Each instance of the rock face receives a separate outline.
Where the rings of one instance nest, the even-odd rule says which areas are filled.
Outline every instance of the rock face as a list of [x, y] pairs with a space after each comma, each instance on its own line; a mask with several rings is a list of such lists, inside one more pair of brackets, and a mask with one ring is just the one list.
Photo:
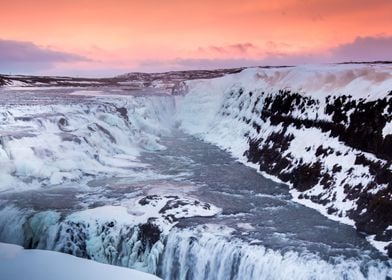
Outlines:
[[[392, 230], [387, 230], [388, 226], [392, 224], [392, 173], [391, 169], [392, 149], [392, 135], [383, 135], [383, 129], [392, 119], [392, 91], [385, 98], [368, 102], [362, 99], [353, 100], [351, 96], [327, 97], [324, 102], [287, 91], [281, 91], [274, 96], [263, 94], [247, 107], [258, 116], [259, 121], [243, 119], [245, 123], [252, 123], [252, 128], [259, 132], [262, 126], [267, 124], [272, 128], [278, 128], [265, 137], [253, 137], [248, 135], [249, 148], [244, 153], [248, 160], [259, 165], [261, 170], [274, 175], [286, 182], [290, 182], [301, 193], [299, 197], [309, 199], [313, 202], [328, 206], [327, 210], [329, 214], [336, 213], [339, 217], [346, 216], [354, 220], [358, 230], [371, 234], [376, 234], [376, 240], [388, 241], [392, 236]], [[291, 144], [296, 140], [296, 135], [308, 130], [328, 137], [317, 145], [311, 139], [307, 139], [309, 145], [304, 145], [307, 160], [293, 155], [290, 151]], [[294, 114], [297, 112], [313, 112], [322, 110], [331, 120], [322, 119], [316, 113], [313, 117], [303, 118]], [[335, 205], [338, 195], [342, 198], [341, 202], [345, 203], [351, 201], [354, 206], [350, 209], [340, 209], [339, 205]], [[244, 92], [240, 90], [232, 94], [233, 99], [240, 99]], [[346, 164], [347, 158], [352, 156], [356, 158], [350, 165]], [[337, 194], [336, 187], [342, 187], [344, 192]], [[335, 140], [331, 144], [328, 140], [329, 137]], [[262, 105], [258, 106], [259, 100], [263, 100]]]
[[4, 80], [1, 76], [0, 79], [0, 86], [3, 86], [7, 84], [5, 78]]
[[[237, 74], [212, 81], [206, 84], [192, 82], [188, 84], [190, 91], [183, 102], [184, 109], [179, 113], [183, 120], [182, 128], [226, 149], [244, 162], [248, 162], [262, 171], [278, 178], [291, 186], [291, 193], [296, 201], [319, 210], [323, 214], [355, 226], [358, 230], [374, 236], [374, 240], [388, 242], [392, 239], [392, 68], [385, 65], [337, 65], [326, 67], [297, 67], [281, 69], [249, 69]], [[387, 252], [386, 243], [382, 243], [383, 251]], [[191, 119], [196, 118], [198, 123]]]

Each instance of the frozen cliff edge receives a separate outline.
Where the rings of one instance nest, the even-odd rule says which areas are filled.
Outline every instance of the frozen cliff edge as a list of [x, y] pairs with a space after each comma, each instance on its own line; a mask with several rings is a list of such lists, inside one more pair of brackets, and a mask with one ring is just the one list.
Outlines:
[[332, 218], [354, 226], [360, 231], [369, 235], [369, 240], [380, 250], [392, 256], [392, 80], [392, 65], [352, 65], [308, 66], [264, 69], [260, 68], [246, 69], [240, 73], [209, 80], [187, 81], [188, 93], [177, 100], [178, 118], [181, 122], [181, 128], [188, 132], [228, 150], [242, 162], [253, 166], [261, 171], [289, 184], [294, 200], [311, 207]]

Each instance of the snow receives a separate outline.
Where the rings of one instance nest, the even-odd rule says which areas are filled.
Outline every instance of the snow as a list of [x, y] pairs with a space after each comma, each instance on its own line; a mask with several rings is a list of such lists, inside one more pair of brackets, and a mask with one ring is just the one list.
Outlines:
[[328, 95], [337, 95], [351, 93], [356, 98], [368, 98], [372, 100], [377, 99], [387, 94], [386, 89], [392, 89], [392, 66], [388, 65], [358, 65], [354, 64], [338, 65], [330, 64], [332, 65], [306, 65], [280, 69], [244, 70], [249, 72], [249, 75], [255, 74], [261, 82], [257, 83], [263, 87], [261, 88], [274, 90], [285, 89], [312, 95], [314, 97], [324, 97]]
[[18, 80], [14, 80], [12, 81], [6, 86], [11, 87], [24, 87], [28, 85], [24, 82]]
[[101, 90], [77, 90], [70, 93], [70, 95], [87, 96], [96, 96], [105, 95], [105, 93]]
[[[152, 218], [155, 225], [159, 226], [163, 234], [168, 234], [171, 228], [178, 223], [178, 219], [182, 218], [202, 216], [207, 217], [217, 215], [221, 210], [213, 205], [204, 203], [188, 195], [185, 197], [178, 194], [178, 190], [176, 195], [168, 193], [162, 194], [159, 192], [150, 190], [148, 196], [144, 197], [143, 203], [141, 203], [141, 197], [130, 198], [123, 201], [121, 206], [108, 205], [104, 206], [77, 212], [67, 217], [67, 220], [73, 222], [90, 223], [91, 225], [98, 224], [103, 224], [112, 221], [117, 222], [119, 230], [123, 225], [136, 225], [146, 223]], [[165, 209], [169, 206], [173, 206], [168, 209]]]
[[[254, 89], [262, 89], [267, 92], [271, 92], [285, 89], [311, 95], [314, 97], [324, 97], [328, 95], [338, 95], [352, 93], [353, 97], [357, 99], [370, 97], [371, 100], [380, 98], [388, 93], [386, 89], [390, 90], [392, 87], [392, 65], [336, 65], [332, 64], [330, 65], [307, 65], [283, 68], [248, 68], [237, 74], [228, 75], [223, 77], [210, 80], [200, 81], [188, 81], [187, 83], [191, 88], [191, 92], [197, 88], [201, 90], [211, 85], [214, 87], [208, 91], [217, 91], [217, 86], [221, 89], [242, 86], [247, 91]], [[371, 97], [368, 93], [372, 93]]]
[[387, 123], [383, 129], [382, 133], [384, 138], [385, 137], [387, 137], [385, 136], [390, 135], [392, 134], [392, 121], [391, 121]]
[[24, 250], [21, 246], [2, 243], [0, 243], [0, 268], [2, 280], [22, 280], [26, 279], [33, 280], [43, 280], [47, 279], [66, 280], [70, 279], [91, 280], [101, 280], [113, 279], [120, 280], [124, 279], [150, 280], [159, 279], [158, 277], [142, 272], [126, 268], [98, 263], [90, 260], [78, 258], [73, 256], [56, 252], [39, 250]]
[[366, 237], [367, 241], [372, 245], [379, 251], [385, 253], [387, 252], [386, 248], [389, 243], [390, 242], [384, 241], [379, 241], [375, 240], [375, 235], [371, 235]]
[[[32, 92], [39, 91], [45, 91], [49, 88], [42, 86], [30, 86], [26, 84], [25, 86], [23, 82], [17, 86], [12, 85], [12, 83], [10, 86], [6, 86], [3, 88], [10, 89], [13, 91], [23, 91], [27, 93], [27, 92], [34, 91]], [[50, 89], [53, 90], [58, 90], [67, 89], [67, 87], [65, 86], [51, 86]], [[15, 82], [17, 81], [12, 81]]]

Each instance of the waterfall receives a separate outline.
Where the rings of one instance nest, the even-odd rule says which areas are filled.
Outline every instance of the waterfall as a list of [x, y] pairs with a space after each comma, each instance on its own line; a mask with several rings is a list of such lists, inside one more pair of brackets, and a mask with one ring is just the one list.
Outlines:
[[161, 276], [165, 279], [190, 279], [197, 280], [206, 279], [217, 280], [294, 279], [323, 279], [327, 280], [334, 279], [384, 279], [388, 276], [392, 277], [392, 273], [390, 265], [381, 264], [374, 261], [337, 258], [328, 262], [313, 254], [289, 251], [284, 253], [266, 248], [260, 245], [251, 245], [235, 238], [223, 236], [213, 232], [185, 229], [174, 229], [168, 236], [163, 257]]
[[159, 229], [150, 223], [133, 225], [126, 225], [118, 222], [114, 219], [110, 221], [101, 222], [97, 220], [92, 221], [88, 220], [82, 221], [74, 219], [72, 215], [62, 218], [59, 213], [52, 211], [39, 212], [34, 214], [11, 207], [6, 207], [0, 211], [0, 241], [3, 242], [19, 244], [29, 249], [36, 249], [53, 250], [84, 258], [91, 259], [103, 263], [133, 268], [143, 271], [155, 274], [157, 273], [158, 266], [164, 247]]

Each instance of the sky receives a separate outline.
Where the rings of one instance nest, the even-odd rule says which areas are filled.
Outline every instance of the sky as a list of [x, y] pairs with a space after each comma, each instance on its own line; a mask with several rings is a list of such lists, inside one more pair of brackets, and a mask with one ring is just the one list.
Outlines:
[[392, 60], [392, 0], [198, 0], [7, 0], [0, 0], [0, 73], [48, 75], [97, 76], [111, 76], [133, 71], [150, 72], [195, 69], [208, 69], [263, 65], [288, 65], [358, 61]]

